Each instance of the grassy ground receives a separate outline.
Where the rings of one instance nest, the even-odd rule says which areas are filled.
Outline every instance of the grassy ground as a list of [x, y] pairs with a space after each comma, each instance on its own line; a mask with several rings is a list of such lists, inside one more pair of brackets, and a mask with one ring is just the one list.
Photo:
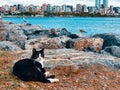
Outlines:
[[19, 80], [20, 79], [16, 77], [11, 73], [13, 62], [14, 60], [18, 59], [17, 55], [15, 53], [3, 51], [0, 51], [0, 90], [120, 90], [120, 73], [117, 71], [104, 66], [103, 65], [95, 64], [88, 66], [84, 65], [74, 66], [65, 66], [63, 67], [59, 66], [51, 70], [48, 70], [52, 73], [56, 75], [56, 76], [60, 81], [61, 82], [55, 83], [51, 83], [53, 84], [47, 83], [36, 82], [30, 81], [32, 82], [26, 82]]

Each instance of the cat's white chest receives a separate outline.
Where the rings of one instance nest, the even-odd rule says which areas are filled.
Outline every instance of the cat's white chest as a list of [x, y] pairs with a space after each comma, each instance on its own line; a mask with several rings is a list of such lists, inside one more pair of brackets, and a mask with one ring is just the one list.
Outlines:
[[43, 69], [44, 67], [44, 59], [42, 57], [39, 61], [39, 59], [35, 60], [40, 63], [42, 66]]
[[43, 68], [44, 68], [44, 64], [42, 59], [41, 61], [38, 62], [41, 63], [42, 67]]

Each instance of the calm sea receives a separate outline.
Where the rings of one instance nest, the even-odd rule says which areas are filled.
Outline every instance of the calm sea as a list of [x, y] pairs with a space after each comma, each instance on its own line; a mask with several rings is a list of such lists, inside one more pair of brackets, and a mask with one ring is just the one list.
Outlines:
[[[42, 25], [45, 29], [56, 28], [65, 28], [69, 31], [73, 33], [80, 33], [79, 31], [80, 29], [84, 29], [87, 32], [86, 35], [92, 35], [98, 33], [119, 33], [120, 35], [120, 18], [110, 18], [106, 17], [108, 18], [104, 17], [106, 18], [100, 17], [102, 18], [91, 17], [93, 18], [89, 17], [31, 17], [29, 18], [25, 18], [27, 21], [28, 22], [34, 25], [38, 24]], [[5, 20], [17, 23], [23, 23], [23, 18], [3, 18], [3, 20]]]

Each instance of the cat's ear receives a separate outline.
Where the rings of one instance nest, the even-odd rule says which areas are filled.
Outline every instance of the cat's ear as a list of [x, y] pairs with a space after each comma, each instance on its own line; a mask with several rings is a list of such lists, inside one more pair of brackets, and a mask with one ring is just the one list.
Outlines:
[[44, 53], [44, 48], [43, 48], [39, 51], [42, 53]]
[[42, 57], [44, 58], [44, 48], [39, 51], [40, 52]]
[[36, 51], [35, 47], [34, 49], [33, 47], [33, 53], [37, 52]]

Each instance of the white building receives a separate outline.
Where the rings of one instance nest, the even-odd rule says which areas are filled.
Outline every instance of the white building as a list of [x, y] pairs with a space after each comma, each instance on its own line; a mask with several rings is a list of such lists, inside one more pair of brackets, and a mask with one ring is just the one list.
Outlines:
[[10, 6], [8, 5], [3, 5], [2, 7], [6, 10], [4, 11], [9, 11], [10, 10]]
[[55, 4], [52, 8], [52, 12], [57, 13], [59, 13], [61, 10], [60, 6], [56, 5]]
[[87, 11], [88, 13], [87, 5], [83, 5], [82, 8], [82, 12], [86, 13]]
[[80, 4], [76, 4], [76, 12], [82, 12], [82, 5]]
[[52, 8], [51, 4], [47, 4], [46, 8], [46, 12], [52, 12]]
[[66, 5], [64, 5], [66, 4], [62, 5], [62, 12], [66, 12]]
[[114, 15], [114, 12], [113, 7], [114, 9], [113, 5], [110, 5], [110, 15]]

